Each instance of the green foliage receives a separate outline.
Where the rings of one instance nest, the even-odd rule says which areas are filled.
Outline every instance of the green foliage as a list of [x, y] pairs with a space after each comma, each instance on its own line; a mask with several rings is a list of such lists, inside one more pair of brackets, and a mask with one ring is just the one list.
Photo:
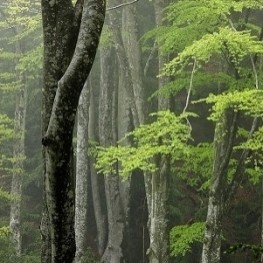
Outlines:
[[0, 189], [0, 200], [3, 199], [1, 200], [12, 201], [17, 200], [17, 197], [16, 197], [12, 195], [8, 192], [6, 191], [1, 188]]
[[163, 71], [163, 75], [173, 75], [186, 67], [193, 64], [193, 60], [200, 63], [207, 63], [211, 60], [212, 56], [219, 55], [227, 54], [230, 61], [238, 68], [245, 57], [251, 54], [263, 54], [263, 46], [261, 41], [256, 40], [255, 36], [251, 36], [250, 32], [244, 31], [239, 32], [229, 27], [225, 27], [223, 28], [219, 28], [219, 31], [211, 34], [207, 34], [203, 36], [200, 40], [195, 41], [190, 45], [183, 50], [176, 58], [167, 63]]
[[108, 148], [98, 147], [98, 151], [96, 167], [102, 172], [106, 174], [113, 173], [114, 171], [114, 165], [119, 161], [122, 165], [121, 174], [124, 176], [128, 176], [134, 169], [138, 168], [145, 171], [152, 172], [158, 170], [152, 158], [162, 155], [170, 155], [175, 160], [182, 157], [182, 155], [187, 154], [188, 150], [185, 143], [191, 138], [189, 128], [185, 123], [185, 118], [190, 115], [190, 113], [177, 116], [169, 111], [161, 111], [151, 116], [156, 116], [157, 120], [150, 124], [141, 125], [141, 126], [130, 133], [126, 135], [125, 139], [132, 139], [134, 146], [123, 146], [119, 145], [116, 147], [112, 146]]
[[229, 247], [226, 251], [223, 252], [226, 254], [235, 254], [239, 252], [244, 252], [242, 253], [248, 252], [252, 252], [253, 256], [255, 260], [255, 261], [252, 262], [261, 262], [260, 257], [263, 253], [263, 247], [259, 245], [255, 245], [239, 243], [239, 244], [234, 245]]
[[15, 137], [14, 131], [13, 128], [13, 120], [11, 120], [8, 116], [4, 114], [0, 114], [0, 144]]
[[171, 231], [170, 232], [171, 255], [176, 257], [177, 256], [185, 256], [186, 253], [191, 250], [191, 245], [195, 242], [203, 242], [205, 222], [197, 222], [190, 225], [182, 225], [173, 227]]
[[17, 70], [22, 73], [26, 73], [25, 72], [32, 78], [35, 78], [35, 75], [39, 74], [40, 69], [42, 69], [43, 59], [42, 55], [43, 51], [43, 47], [44, 46], [40, 45], [39, 46], [29, 51], [22, 56], [19, 60], [16, 66], [16, 70]]
[[11, 232], [10, 233], [10, 228], [6, 226], [2, 227], [0, 227], [0, 239], [6, 237], [8, 237], [9, 236]]
[[233, 109], [236, 111], [243, 111], [247, 115], [254, 117], [263, 117], [263, 101], [262, 103], [263, 95], [263, 91], [255, 89], [247, 89], [243, 91], [240, 91], [226, 92], [219, 95], [210, 94], [207, 98], [199, 100], [194, 103], [201, 102], [205, 101], [206, 103], [213, 104], [212, 108], [212, 112], [209, 119], [215, 121], [215, 122], [219, 121], [221, 117], [226, 109]]
[[213, 145], [206, 143], [202, 143], [195, 146], [190, 146], [188, 153], [186, 157], [182, 159], [182, 165], [174, 165], [175, 174], [185, 181], [191, 186], [200, 191], [207, 191], [210, 184], [210, 180], [212, 172], [213, 162]]

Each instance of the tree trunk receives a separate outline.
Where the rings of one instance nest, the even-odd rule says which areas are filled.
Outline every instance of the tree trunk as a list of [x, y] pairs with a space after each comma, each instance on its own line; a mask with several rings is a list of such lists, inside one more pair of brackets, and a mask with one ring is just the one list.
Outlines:
[[205, 235], [203, 245], [202, 256], [201, 263], [219, 263], [221, 255], [222, 221], [224, 213], [225, 201], [226, 194], [224, 189], [227, 189], [227, 178], [228, 166], [231, 156], [237, 125], [237, 113], [230, 112], [226, 110], [216, 125], [214, 139], [214, 155], [213, 172], [209, 196], [208, 209], [205, 230]]
[[[169, 171], [170, 173], [169, 164], [169, 158], [160, 156], [156, 161], [159, 168], [154, 174], [145, 174], [146, 191], [148, 202], [149, 219], [148, 224], [150, 239], [149, 249], [148, 249], [147, 253], [149, 257], [149, 263], [165, 263], [169, 262], [169, 241], [167, 225], [167, 211], [168, 187]], [[154, 3], [155, 16], [156, 22], [156, 26], [159, 27], [163, 24], [163, 10], [166, 5], [166, 1], [160, 0], [155, 0]], [[170, 100], [171, 99], [159, 96], [158, 101], [158, 110], [166, 110], [170, 108]], [[167, 60], [160, 52], [158, 47], [158, 55], [159, 73], [163, 67]], [[164, 78], [159, 78], [159, 89], [168, 82], [168, 79]]]
[[78, 109], [77, 137], [76, 165], [76, 172], [75, 195], [75, 228], [76, 248], [75, 263], [82, 263], [82, 258], [85, 252], [87, 243], [87, 223], [88, 219], [87, 215], [88, 201], [88, 182], [89, 170], [88, 163], [89, 165], [88, 150], [88, 139], [89, 107], [89, 89], [87, 81], [86, 81], [80, 97]]
[[[14, 245], [16, 256], [16, 260], [14, 257], [14, 261], [20, 259], [21, 255], [22, 246], [21, 225], [21, 206], [22, 190], [22, 186], [24, 171], [25, 145], [25, 123], [26, 113], [27, 91], [27, 84], [23, 73], [17, 72], [17, 76], [18, 80], [21, 85], [19, 89], [16, 94], [15, 119], [14, 132], [18, 137], [14, 144], [13, 150], [13, 154], [14, 160], [12, 181], [11, 188], [11, 195], [14, 196], [14, 200], [11, 202], [10, 213], [10, 229], [12, 234], [11, 237], [12, 242]], [[18, 41], [16, 45], [16, 52], [19, 56], [22, 54], [21, 41]], [[21, 33], [21, 30], [18, 26], [14, 29], [17, 35]]]
[[14, 150], [13, 154], [14, 158], [13, 173], [11, 189], [11, 194], [15, 199], [11, 202], [10, 215], [10, 229], [12, 234], [11, 237], [12, 243], [14, 244], [17, 260], [21, 257], [22, 240], [21, 231], [21, 208], [22, 188], [23, 176], [24, 172], [24, 168], [25, 142], [25, 127], [26, 105], [27, 96], [25, 80], [22, 78], [22, 86], [16, 95], [15, 125], [14, 130], [19, 137], [14, 145]]
[[[107, 238], [107, 221], [106, 202], [105, 197], [104, 178], [102, 175], [98, 174], [95, 168], [95, 158], [92, 156], [90, 156], [90, 168], [91, 184], [92, 194], [94, 213], [96, 223], [97, 237], [97, 247], [99, 256], [102, 256], [106, 246]], [[90, 142], [98, 142], [99, 140], [98, 128], [99, 124], [98, 117], [99, 119], [99, 108], [98, 106], [99, 102], [95, 93], [95, 87], [91, 86], [90, 106], [89, 137]]]
[[[49, 88], [53, 87], [51, 97], [56, 89], [54, 101], [51, 101], [52, 109], [45, 135], [42, 140], [42, 143], [45, 148], [45, 193], [50, 229], [49, 229], [51, 244], [51, 263], [72, 263], [75, 253], [74, 212], [74, 178], [72, 178], [71, 160], [73, 131], [78, 103], [81, 91], [91, 69], [95, 56], [104, 19], [105, 11], [105, 2], [101, 0], [84, 0], [83, 7], [83, 12], [79, 11], [79, 4], [82, 11], [82, 1], [77, 1], [75, 9], [72, 5], [71, 1], [64, 2], [60, 1], [46, 1], [42, 0], [42, 9], [44, 36], [44, 81], [46, 96], [49, 95]], [[73, 44], [74, 49], [74, 35], [78, 32], [76, 47], [72, 58], [72, 49], [68, 48]], [[52, 48], [55, 48], [55, 54], [53, 54]], [[81, 16], [80, 26], [78, 21]], [[61, 61], [66, 63], [59, 64]]]
[[[107, 174], [105, 177], [105, 191], [107, 208], [108, 228], [108, 240], [106, 248], [101, 261], [107, 263], [119, 263], [124, 261], [122, 249], [124, 227], [124, 219], [123, 206], [120, 194], [119, 182], [119, 178], [117, 174]], [[117, 123], [113, 123], [113, 101], [114, 87], [113, 83], [112, 72], [109, 66], [112, 59], [112, 48], [111, 48], [101, 50], [100, 56], [101, 60], [101, 76], [100, 111], [100, 121], [99, 125], [100, 145], [106, 147], [115, 144], [113, 140], [114, 126]]]

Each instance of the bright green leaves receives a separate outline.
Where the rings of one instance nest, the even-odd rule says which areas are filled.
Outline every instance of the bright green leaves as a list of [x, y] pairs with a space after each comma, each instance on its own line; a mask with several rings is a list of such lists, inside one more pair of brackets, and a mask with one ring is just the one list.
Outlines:
[[227, 27], [223, 28], [219, 28], [219, 32], [215, 32], [212, 34], [207, 34], [203, 36], [200, 40], [194, 41], [191, 45], [187, 47], [174, 59], [169, 62], [165, 67], [163, 71], [163, 75], [174, 75], [179, 71], [190, 65], [191, 66], [194, 60], [200, 63], [207, 63], [211, 60], [212, 56], [219, 55], [228, 54], [228, 58], [238, 67], [240, 63], [247, 55], [254, 54], [263, 54], [263, 45], [261, 41], [257, 41], [249, 32], [239, 32]]
[[170, 155], [174, 159], [178, 158], [182, 155], [187, 154], [186, 142], [191, 138], [189, 128], [185, 123], [185, 118], [191, 114], [177, 116], [169, 111], [161, 111], [151, 116], [156, 116], [157, 120], [150, 124], [142, 125], [126, 136], [126, 139], [132, 139], [134, 146], [121, 146], [105, 148], [98, 147], [97, 166], [98, 169], [106, 174], [114, 172], [114, 166], [118, 161], [121, 162], [121, 174], [124, 176], [128, 176], [133, 170], [138, 168], [148, 172], [152, 172], [158, 169], [154, 163], [153, 158], [162, 155]]
[[0, 227], [0, 238], [1, 238], [9, 236], [9, 235], [11, 232], [10, 233], [10, 228], [5, 226], [6, 227]]
[[213, 145], [208, 143], [202, 143], [196, 146], [189, 146], [189, 150], [187, 155], [181, 157], [186, 157], [181, 159], [182, 163], [178, 166], [174, 165], [174, 173], [192, 187], [193, 187], [199, 191], [207, 191], [210, 184], [210, 180], [212, 172], [213, 162]]
[[170, 233], [171, 253], [172, 256], [184, 256], [191, 249], [191, 245], [195, 242], [203, 242], [205, 222], [197, 222], [190, 225], [184, 225], [176, 226], [172, 229]]
[[14, 131], [13, 128], [13, 120], [11, 120], [8, 116], [4, 114], [0, 114], [0, 144], [6, 141], [15, 137]]
[[254, 117], [263, 117], [263, 91], [254, 89], [250, 90], [247, 90], [241, 91], [236, 91], [224, 93], [217, 95], [211, 94], [206, 98], [200, 100], [196, 102], [202, 102], [204, 101], [209, 104], [213, 104], [211, 111], [212, 111], [209, 119], [215, 121], [215, 122], [219, 121], [222, 115], [226, 109], [233, 109], [237, 111], [243, 111], [247, 115]]

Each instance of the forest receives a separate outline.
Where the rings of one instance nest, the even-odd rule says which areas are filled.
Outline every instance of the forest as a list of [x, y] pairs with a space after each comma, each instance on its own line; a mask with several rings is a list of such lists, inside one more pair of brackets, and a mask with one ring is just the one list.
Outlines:
[[263, 262], [263, 41], [263, 0], [28, 0], [8, 0], [0, 2], [0, 262], [5, 263], [241, 263]]

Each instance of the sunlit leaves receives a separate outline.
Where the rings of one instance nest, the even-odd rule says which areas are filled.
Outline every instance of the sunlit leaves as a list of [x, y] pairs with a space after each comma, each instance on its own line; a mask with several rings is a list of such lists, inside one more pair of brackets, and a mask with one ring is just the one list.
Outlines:
[[174, 59], [169, 62], [165, 67], [163, 71], [163, 75], [174, 75], [179, 71], [192, 64], [194, 59], [195, 60], [201, 63], [208, 63], [212, 57], [212, 56], [225, 53], [228, 54], [228, 58], [238, 67], [240, 63], [247, 55], [252, 54], [263, 54], [263, 43], [257, 40], [248, 32], [239, 32], [227, 27], [224, 28], [220, 28], [219, 32], [215, 32], [212, 34], [207, 34], [203, 36], [200, 40], [194, 41], [191, 45], [187, 47]]
[[233, 109], [237, 111], [242, 111], [246, 114], [250, 116], [257, 117], [263, 117], [263, 91], [261, 90], [252, 89], [250, 90], [248, 89], [243, 91], [235, 91], [223, 93], [218, 95], [211, 94], [206, 98], [200, 100], [196, 102], [202, 102], [204, 101], [209, 104], [213, 104], [211, 111], [211, 115], [210, 115], [209, 119], [215, 121], [219, 121], [222, 115], [226, 109]]
[[13, 124], [13, 120], [10, 119], [7, 115], [1, 114], [0, 115], [0, 144], [5, 141], [10, 139], [14, 138], [15, 134], [14, 135]]
[[157, 117], [157, 120], [150, 124], [142, 125], [126, 136], [125, 139], [129, 138], [133, 140], [133, 146], [121, 146], [105, 148], [99, 147], [98, 148], [97, 164], [96, 165], [98, 169], [106, 174], [114, 172], [114, 166], [118, 161], [121, 162], [121, 174], [128, 176], [134, 169], [138, 168], [145, 171], [152, 172], [156, 171], [158, 168], [153, 160], [154, 157], [161, 155], [170, 155], [174, 159], [179, 158], [182, 154], [186, 154], [187, 152], [186, 142], [191, 138], [189, 128], [185, 122], [185, 117], [191, 114], [185, 115], [177, 116], [169, 111], [161, 111], [153, 115]]
[[5, 226], [4, 227], [0, 227], [0, 238], [6, 237], [9, 236], [9, 235], [11, 232], [9, 227]]
[[170, 233], [171, 253], [172, 256], [184, 256], [191, 249], [191, 245], [195, 242], [203, 242], [205, 222], [197, 222], [190, 225], [182, 225], [173, 227]]

